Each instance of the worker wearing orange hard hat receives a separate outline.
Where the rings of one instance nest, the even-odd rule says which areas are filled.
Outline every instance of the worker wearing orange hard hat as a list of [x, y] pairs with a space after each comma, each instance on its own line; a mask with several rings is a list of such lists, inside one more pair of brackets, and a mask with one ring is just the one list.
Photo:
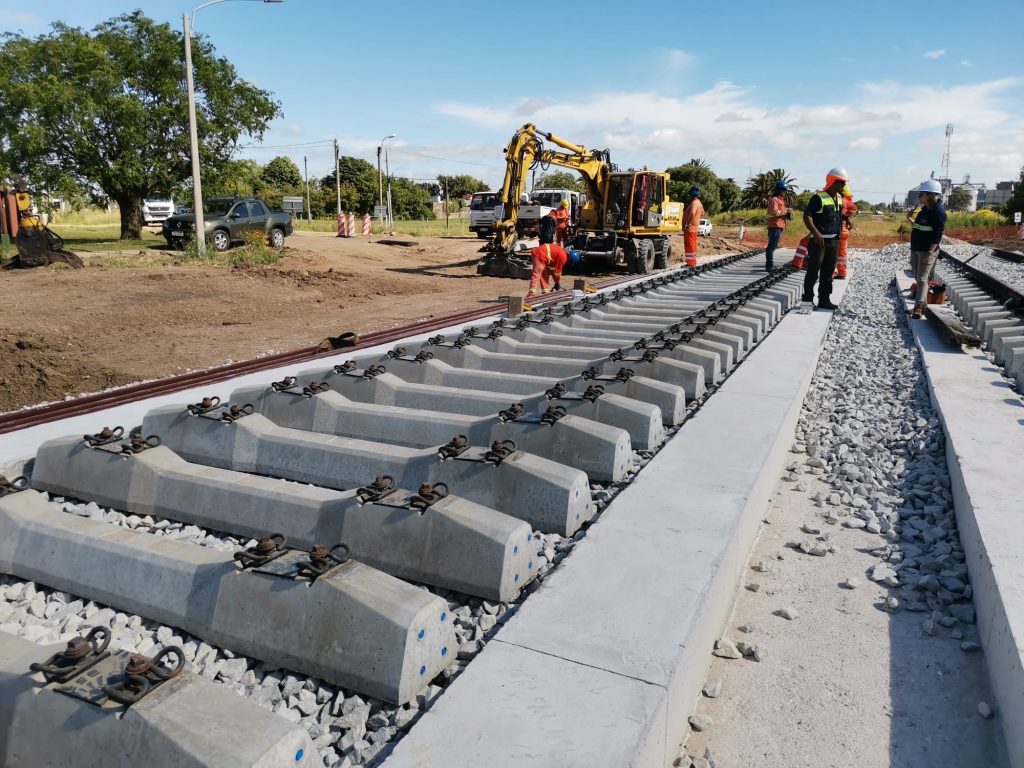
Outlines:
[[563, 198], [560, 205], [551, 211], [550, 215], [554, 217], [557, 223], [555, 238], [555, 242], [559, 245], [565, 245], [568, 239], [568, 234], [570, 215], [570, 205], [569, 200]]
[[808, 315], [813, 309], [815, 283], [818, 283], [818, 309], [831, 310], [837, 308], [831, 301], [832, 283], [838, 254], [839, 242], [842, 226], [842, 210], [841, 193], [850, 178], [844, 168], [834, 167], [827, 173], [824, 188], [812, 196], [804, 211], [803, 220], [809, 232], [807, 273], [804, 280], [802, 300], [799, 312]]
[[848, 258], [847, 253], [848, 241], [853, 225], [852, 216], [859, 210], [853, 201], [852, 191], [849, 186], [844, 186], [842, 193], [841, 230], [837, 255], [836, 272], [833, 279], [845, 279], [847, 275]]

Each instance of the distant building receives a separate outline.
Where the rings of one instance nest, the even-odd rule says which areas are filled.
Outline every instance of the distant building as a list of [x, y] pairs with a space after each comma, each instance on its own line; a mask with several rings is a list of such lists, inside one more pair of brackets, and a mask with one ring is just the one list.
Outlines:
[[982, 189], [979, 194], [977, 204], [979, 209], [984, 208], [996, 208], [1008, 203], [1019, 183], [1020, 182], [1008, 181], [997, 182], [995, 189]]

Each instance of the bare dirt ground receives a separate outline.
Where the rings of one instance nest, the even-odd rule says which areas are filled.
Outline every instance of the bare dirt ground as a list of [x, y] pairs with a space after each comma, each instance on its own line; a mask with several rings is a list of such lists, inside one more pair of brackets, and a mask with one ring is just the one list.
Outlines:
[[[342, 239], [324, 233], [297, 232], [288, 241], [287, 255], [274, 265], [198, 266], [194, 265], [104, 266], [95, 254], [82, 254], [87, 266], [82, 271], [59, 268], [0, 271], [0, 412], [134, 382], [307, 346], [346, 331], [370, 332], [456, 312], [526, 291], [527, 281], [476, 276], [475, 266], [482, 241], [475, 238], [392, 237], [416, 243], [410, 246], [384, 245], [381, 237]], [[701, 254], [720, 254], [740, 250], [740, 245], [717, 237], [701, 238]], [[684, 247], [680, 236], [672, 251], [681, 256]]]

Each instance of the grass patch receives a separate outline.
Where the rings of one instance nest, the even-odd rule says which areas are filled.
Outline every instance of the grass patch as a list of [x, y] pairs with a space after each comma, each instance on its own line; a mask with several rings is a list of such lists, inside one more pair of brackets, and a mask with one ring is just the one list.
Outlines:
[[120, 240], [120, 224], [56, 224], [52, 227], [57, 234], [63, 238], [68, 249], [76, 252], [117, 251], [137, 250], [158, 247], [166, 247], [165, 241], [160, 233], [143, 228], [140, 239]]
[[[392, 232], [403, 235], [414, 236], [449, 237], [465, 237], [473, 235], [468, 229], [469, 223], [468, 219], [452, 217], [449, 221], [447, 227], [444, 219], [424, 220], [395, 221], [392, 228], [383, 227], [375, 220], [372, 225], [371, 232], [376, 235], [385, 234]], [[329, 232], [337, 232], [337, 223], [335, 218], [329, 219], [316, 219], [309, 221], [305, 219], [298, 219], [294, 221], [295, 229], [300, 231]], [[356, 224], [357, 228], [361, 227], [361, 219], [357, 219]]]
[[50, 224], [55, 227], [70, 225], [117, 225], [118, 229], [120, 225], [120, 214], [116, 208], [110, 211], [99, 208], [84, 208], [78, 211], [58, 212], [52, 212], [50, 218]]

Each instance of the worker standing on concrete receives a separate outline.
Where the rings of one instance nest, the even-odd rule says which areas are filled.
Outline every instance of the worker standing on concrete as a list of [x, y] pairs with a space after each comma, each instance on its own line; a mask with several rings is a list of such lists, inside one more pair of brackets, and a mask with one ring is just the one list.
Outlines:
[[911, 315], [916, 319], [921, 319], [926, 304], [929, 287], [945, 227], [947, 216], [941, 201], [942, 188], [939, 182], [932, 179], [921, 182], [917, 190], [921, 207], [915, 218], [912, 211], [907, 213], [907, 219], [912, 222], [910, 245], [911, 255], [911, 264], [917, 288], [914, 308]]
[[[554, 235], [554, 228], [541, 226], [540, 245], [531, 250], [533, 269], [527, 299], [539, 292], [543, 294], [547, 289], [547, 281], [551, 280], [554, 291], [561, 290], [560, 282], [563, 269], [568, 259], [568, 254], [561, 246], [553, 243]], [[547, 216], [542, 219], [542, 225], [544, 220], [550, 218]]]
[[697, 266], [698, 241], [700, 220], [706, 214], [700, 199], [700, 189], [694, 185], [689, 191], [690, 199], [684, 209], [682, 224], [684, 239], [685, 264], [689, 267]]
[[567, 199], [563, 199], [559, 207], [555, 208], [550, 214], [554, 217], [557, 223], [555, 242], [559, 245], [564, 246], [568, 239], [568, 234], [570, 214], [570, 204]]
[[847, 275], [847, 251], [849, 236], [853, 226], [852, 216], [859, 210], [853, 201], [852, 192], [849, 186], [844, 186], [842, 193], [842, 227], [837, 258], [836, 272], [833, 279], [845, 279]]
[[767, 221], [768, 243], [765, 253], [766, 259], [766, 271], [772, 271], [774, 254], [780, 243], [781, 237], [786, 225], [787, 220], [791, 218], [792, 214], [785, 197], [788, 187], [784, 180], [780, 180], [775, 185], [768, 206], [768, 217]]
[[803, 214], [803, 221], [809, 232], [807, 273], [804, 282], [800, 313], [808, 314], [813, 310], [814, 286], [818, 282], [818, 309], [833, 310], [837, 307], [831, 302], [832, 283], [838, 252], [842, 212], [841, 193], [849, 178], [844, 168], [833, 168], [827, 173], [824, 188], [812, 196]]

